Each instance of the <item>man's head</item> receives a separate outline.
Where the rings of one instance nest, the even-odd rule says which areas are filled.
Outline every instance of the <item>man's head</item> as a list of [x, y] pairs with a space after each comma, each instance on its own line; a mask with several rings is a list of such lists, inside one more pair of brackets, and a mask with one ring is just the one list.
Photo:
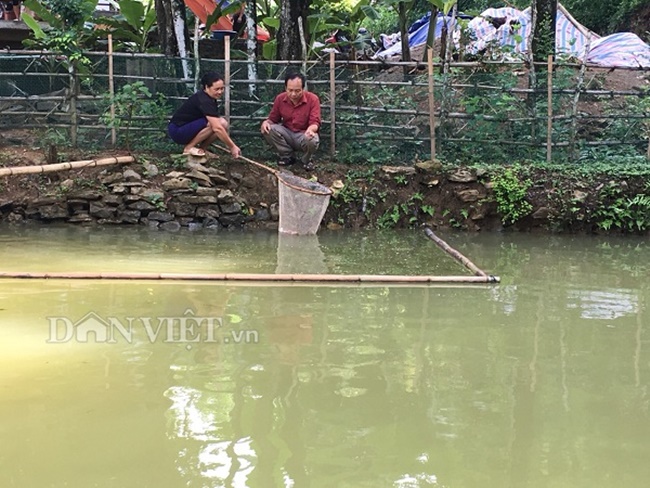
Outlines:
[[214, 99], [221, 98], [225, 89], [224, 81], [221, 75], [215, 72], [208, 72], [202, 76], [201, 81], [204, 90], [207, 95]]
[[305, 84], [305, 76], [300, 73], [288, 73], [285, 78], [285, 89], [287, 94], [289, 98], [293, 103], [297, 103], [302, 97]]

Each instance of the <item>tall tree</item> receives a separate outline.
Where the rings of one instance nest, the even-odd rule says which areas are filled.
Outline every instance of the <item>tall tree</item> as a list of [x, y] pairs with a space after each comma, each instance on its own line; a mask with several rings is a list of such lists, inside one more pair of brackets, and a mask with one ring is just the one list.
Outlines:
[[302, 49], [303, 40], [301, 38], [298, 19], [301, 19], [305, 38], [304, 43], [309, 46], [309, 33], [307, 30], [307, 18], [312, 0], [281, 0], [280, 5], [280, 24], [277, 36], [277, 58], [283, 60], [295, 60], [302, 59], [304, 56]]
[[155, 0], [155, 7], [157, 18], [159, 40], [161, 52], [169, 56], [186, 56], [187, 50], [189, 43], [189, 34], [186, 27], [185, 5], [183, 0]]
[[546, 61], [549, 55], [555, 55], [556, 19], [558, 0], [534, 0], [532, 7], [535, 9], [535, 21], [532, 44], [533, 61]]

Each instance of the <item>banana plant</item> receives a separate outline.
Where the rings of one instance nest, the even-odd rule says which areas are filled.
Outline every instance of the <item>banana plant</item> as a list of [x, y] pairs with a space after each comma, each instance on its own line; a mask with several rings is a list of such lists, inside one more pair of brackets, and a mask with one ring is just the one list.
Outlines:
[[63, 61], [69, 71], [83, 72], [86, 67], [90, 65], [90, 60], [84, 55], [84, 50], [92, 46], [96, 38], [91, 29], [87, 27], [86, 23], [92, 20], [92, 15], [97, 4], [97, 0], [73, 0], [67, 1], [55, 0], [25, 0], [25, 6], [46, 23], [49, 27], [44, 28], [35, 20], [34, 16], [28, 13], [23, 13], [22, 19], [33, 32], [33, 39], [24, 40], [24, 44], [28, 47], [46, 50], [63, 56]]
[[110, 33], [117, 43], [117, 50], [123, 49], [130, 52], [146, 53], [150, 50], [151, 33], [155, 30], [157, 17], [153, 1], [149, 0], [144, 3], [137, 0], [119, 0], [117, 3], [119, 10], [119, 14], [114, 17], [106, 17], [101, 19], [100, 24], [99, 33], [103, 34]]

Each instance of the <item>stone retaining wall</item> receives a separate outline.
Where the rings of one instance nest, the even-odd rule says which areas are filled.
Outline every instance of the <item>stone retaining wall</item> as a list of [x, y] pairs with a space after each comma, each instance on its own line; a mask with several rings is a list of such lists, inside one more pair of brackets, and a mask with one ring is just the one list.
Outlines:
[[186, 171], [173, 171], [159, 177], [157, 167], [152, 164], [139, 165], [103, 170], [97, 176], [97, 184], [89, 189], [79, 189], [73, 179], [65, 179], [56, 188], [56, 194], [33, 199], [15, 200], [0, 199], [0, 222], [18, 223], [28, 221], [51, 222], [64, 222], [80, 224], [137, 224], [173, 231], [185, 227], [193, 229], [204, 228], [240, 227], [251, 221], [272, 223], [278, 220], [278, 203], [258, 204], [258, 208], [250, 207], [245, 200], [233, 193], [233, 189], [241, 185], [244, 176], [236, 173], [227, 176], [226, 172], [194, 163]]

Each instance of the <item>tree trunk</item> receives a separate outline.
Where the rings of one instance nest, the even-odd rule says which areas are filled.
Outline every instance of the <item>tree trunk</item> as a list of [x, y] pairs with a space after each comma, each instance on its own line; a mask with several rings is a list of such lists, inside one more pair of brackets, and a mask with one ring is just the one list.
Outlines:
[[431, 9], [429, 26], [427, 34], [427, 39], [426, 44], [427, 48], [433, 48], [435, 41], [435, 32], [437, 21], [437, 17], [439, 10], [438, 8], [434, 6]]
[[535, 22], [532, 43], [533, 60], [539, 62], [546, 62], [548, 55], [555, 55], [556, 19], [558, 0], [534, 0], [534, 7], [536, 10]]
[[[311, 0], [281, 0], [280, 11], [280, 26], [277, 35], [277, 57], [281, 60], [298, 60], [303, 58], [305, 53], [302, 53], [300, 34], [298, 26], [298, 18], [302, 17], [304, 26], [308, 26], [307, 17]], [[305, 33], [307, 45], [309, 42], [309, 33], [307, 30]]]
[[189, 35], [185, 24], [186, 20], [184, 0], [155, 0], [155, 6], [157, 18], [158, 32], [160, 49], [162, 53], [168, 56], [178, 56], [181, 54], [179, 45], [184, 51], [189, 44]]
[[398, 20], [401, 38], [402, 54], [402, 61], [407, 62], [411, 61], [410, 50], [408, 36], [408, 7], [406, 2], [399, 2], [398, 7]]

